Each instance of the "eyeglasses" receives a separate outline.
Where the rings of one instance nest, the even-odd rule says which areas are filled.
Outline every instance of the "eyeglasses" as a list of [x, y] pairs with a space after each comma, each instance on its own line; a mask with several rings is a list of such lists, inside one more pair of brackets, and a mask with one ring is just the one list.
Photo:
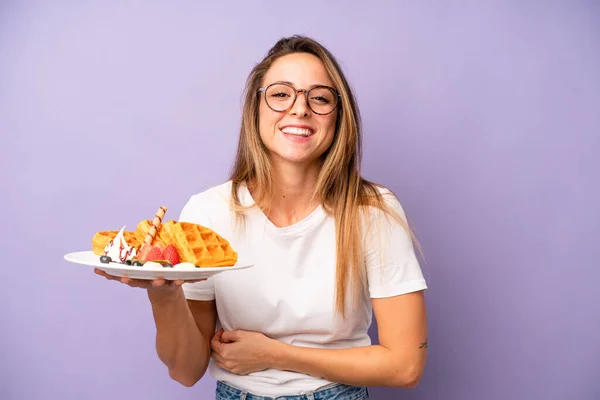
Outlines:
[[276, 82], [257, 90], [264, 93], [267, 106], [274, 111], [279, 112], [284, 112], [290, 110], [295, 103], [299, 93], [304, 93], [306, 98], [307, 103], [312, 112], [319, 115], [327, 115], [334, 111], [339, 101], [340, 95], [331, 87], [320, 85], [312, 88], [308, 90], [304, 89], [296, 89], [293, 85], [283, 82]]

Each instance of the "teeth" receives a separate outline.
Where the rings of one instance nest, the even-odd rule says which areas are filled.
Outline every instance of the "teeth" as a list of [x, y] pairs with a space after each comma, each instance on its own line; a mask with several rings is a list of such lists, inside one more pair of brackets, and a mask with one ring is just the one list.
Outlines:
[[302, 136], [308, 136], [312, 134], [312, 131], [308, 129], [299, 128], [293, 127], [286, 127], [281, 130], [283, 133], [288, 134]]

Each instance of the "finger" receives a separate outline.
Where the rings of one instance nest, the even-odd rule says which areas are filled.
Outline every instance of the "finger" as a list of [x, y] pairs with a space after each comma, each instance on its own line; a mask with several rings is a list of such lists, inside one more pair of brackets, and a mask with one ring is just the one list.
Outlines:
[[217, 337], [213, 337], [210, 342], [211, 346], [212, 351], [219, 354], [221, 353], [222, 344]]
[[221, 340], [226, 343], [238, 341], [240, 337], [239, 331], [224, 331], [222, 334]]
[[120, 280], [121, 283], [126, 284], [129, 286], [138, 288], [145, 287], [147, 286], [147, 282], [143, 280], [135, 279], [133, 279], [129, 277], [121, 277]]
[[128, 278], [123, 279], [122, 277], [121, 282], [131, 287], [136, 288], [146, 288], [150, 287], [148, 281], [136, 279]]
[[185, 280], [172, 280], [174, 281], [169, 281], [170, 285], [173, 289], [176, 289], [182, 286], [185, 282]]
[[181, 287], [184, 282], [185, 281], [179, 280], [168, 280], [161, 286], [168, 290], [173, 291]]
[[178, 286], [175, 281], [169, 280], [162, 278], [158, 279], [157, 278], [154, 282], [156, 283], [156, 287], [158, 287], [171, 290], [176, 289]]
[[222, 344], [220, 342], [216, 341], [212, 342], [211, 343], [211, 350], [213, 355], [217, 355], [221, 356], [221, 348]]
[[216, 363], [219, 367], [227, 370], [231, 372], [234, 367], [234, 363], [230, 360], [227, 359], [227, 357], [222, 355], [218, 353], [213, 352], [212, 356]]
[[137, 280], [133, 279], [128, 285], [135, 288], [141, 288], [146, 289], [150, 288], [150, 284], [148, 281], [142, 280]]
[[213, 339], [220, 341], [221, 341], [223, 330], [221, 327], [213, 336]]
[[218, 355], [213, 357], [217, 365], [225, 369], [230, 370], [229, 366], [230, 367], [232, 367], [231, 362], [227, 362], [224, 358]]
[[157, 287], [161, 287], [168, 283], [165, 279], [161, 278], [157, 278], [159, 279], [154, 279], [152, 282], [152, 286]]
[[104, 277], [108, 280], [119, 282], [121, 281], [121, 277], [120, 277], [109, 275], [108, 274]]

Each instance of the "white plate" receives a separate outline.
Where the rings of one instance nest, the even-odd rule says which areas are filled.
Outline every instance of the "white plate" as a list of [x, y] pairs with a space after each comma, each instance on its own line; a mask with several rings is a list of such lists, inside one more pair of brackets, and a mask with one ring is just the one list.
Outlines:
[[108, 274], [119, 277], [128, 277], [134, 279], [138, 279], [151, 280], [161, 278], [168, 280], [194, 280], [207, 278], [219, 273], [244, 269], [252, 267], [253, 264], [243, 260], [239, 260], [234, 266], [212, 267], [196, 267], [190, 263], [183, 263], [176, 265], [171, 268], [166, 268], [157, 263], [147, 263], [142, 266], [134, 266], [111, 262], [107, 264], [100, 262], [100, 256], [91, 251], [81, 251], [66, 254], [64, 257], [67, 261], [78, 264], [92, 266], [104, 271]]

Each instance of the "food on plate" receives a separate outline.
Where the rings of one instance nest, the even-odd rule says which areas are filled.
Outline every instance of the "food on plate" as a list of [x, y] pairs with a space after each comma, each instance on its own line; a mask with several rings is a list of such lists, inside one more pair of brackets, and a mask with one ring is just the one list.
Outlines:
[[103, 251], [103, 255], [100, 261], [104, 261], [110, 259], [119, 262], [123, 263], [129, 261], [137, 255], [137, 249], [134, 247], [129, 245], [124, 237], [125, 225], [117, 234], [114, 238], [110, 240], [108, 244], [104, 247]]
[[92, 251], [100, 257], [100, 261], [105, 263], [116, 262], [136, 266], [150, 265], [156, 263], [166, 267], [183, 267], [192, 265], [196, 267], [220, 267], [233, 266], [238, 261], [238, 255], [227, 240], [209, 228], [196, 224], [185, 222], [170, 221], [161, 223], [168, 208], [160, 207], [152, 221], [144, 220], [138, 223], [135, 231], [126, 231], [124, 226], [120, 231], [109, 231], [97, 232], [92, 239]]

